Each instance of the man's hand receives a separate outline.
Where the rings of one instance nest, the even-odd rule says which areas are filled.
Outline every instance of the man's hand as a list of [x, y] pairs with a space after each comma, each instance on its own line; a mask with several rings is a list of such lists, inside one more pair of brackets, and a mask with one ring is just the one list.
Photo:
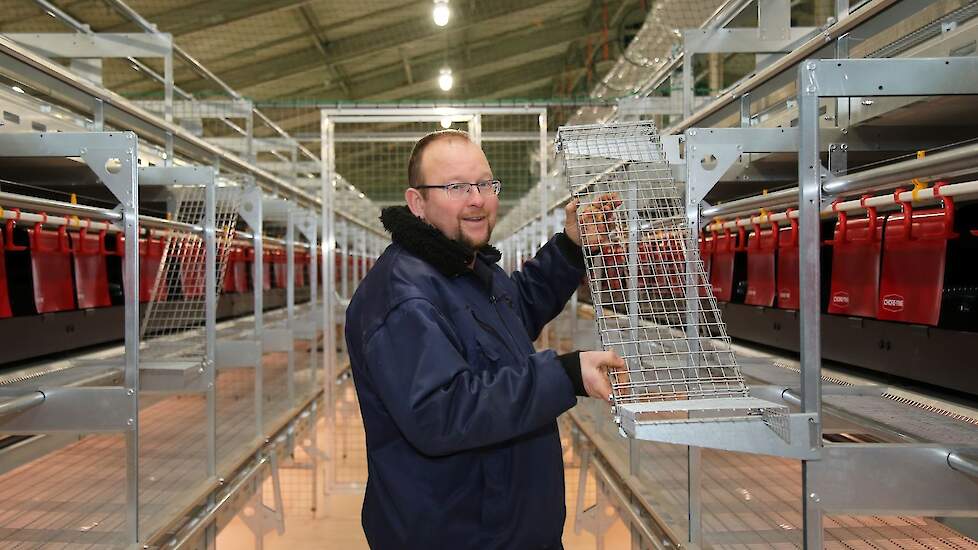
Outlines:
[[[576, 211], [578, 204], [576, 199], [571, 201], [566, 208], [567, 220], [565, 224], [565, 232], [580, 246], [590, 249], [596, 248], [611, 242], [611, 234], [617, 232], [619, 228], [616, 210], [622, 205], [622, 201], [618, 193], [604, 193], [583, 209], [578, 222]], [[574, 228], [573, 237], [568, 229], [572, 224]]]
[[595, 398], [610, 401], [612, 389], [609, 377], [609, 370], [613, 371], [624, 370], [626, 366], [624, 360], [613, 351], [592, 351], [579, 353], [583, 384], [589, 396]]
[[578, 246], [582, 245], [576, 210], [579, 202], [577, 199], [572, 199], [565, 207], [565, 218], [564, 233]]

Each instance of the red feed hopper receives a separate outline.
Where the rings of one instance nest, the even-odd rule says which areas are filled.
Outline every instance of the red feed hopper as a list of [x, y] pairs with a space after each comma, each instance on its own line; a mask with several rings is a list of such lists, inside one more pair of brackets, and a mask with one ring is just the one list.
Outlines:
[[953, 230], [954, 206], [951, 198], [944, 198], [944, 208], [914, 211], [909, 203], [902, 203], [902, 213], [890, 215], [887, 221], [883, 247], [882, 276], [880, 285], [878, 319], [930, 325], [937, 325], [940, 316], [941, 300], [944, 287], [944, 274], [948, 240], [959, 237]]
[[883, 219], [877, 216], [875, 209], [869, 207], [867, 219], [849, 220], [844, 212], [840, 212], [833, 239], [831, 286], [828, 312], [834, 314], [868, 317], [875, 317], [877, 312], [877, 301], [879, 293], [879, 275]]

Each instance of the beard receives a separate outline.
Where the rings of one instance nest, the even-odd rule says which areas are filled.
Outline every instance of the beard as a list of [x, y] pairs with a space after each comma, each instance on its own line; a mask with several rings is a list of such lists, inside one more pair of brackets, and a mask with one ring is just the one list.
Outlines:
[[463, 245], [470, 250], [475, 252], [489, 244], [494, 227], [487, 217], [487, 230], [484, 237], [477, 239], [475, 239], [465, 233], [462, 226], [462, 222], [460, 220], [459, 222], [456, 241]]

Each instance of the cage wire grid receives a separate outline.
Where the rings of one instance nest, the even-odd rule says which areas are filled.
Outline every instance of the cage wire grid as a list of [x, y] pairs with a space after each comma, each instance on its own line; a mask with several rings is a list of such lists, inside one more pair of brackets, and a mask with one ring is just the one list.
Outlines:
[[748, 390], [737, 363], [686, 217], [683, 199], [668, 165], [654, 123], [648, 122], [568, 127], [559, 130], [557, 148], [562, 155], [565, 177], [578, 203], [578, 213], [589, 284], [602, 346], [618, 353], [624, 360], [627, 368], [611, 372], [614, 405], [674, 401], [748, 397]]
[[[171, 229], [166, 237], [161, 260], [157, 269], [154, 285], [141, 328], [141, 338], [147, 359], [161, 356], [198, 357], [203, 355], [205, 336], [203, 330], [192, 330], [201, 328], [205, 321], [206, 248], [202, 235], [189, 230]], [[220, 293], [237, 220], [241, 194], [239, 187], [221, 187], [216, 190], [215, 221], [217, 293]], [[204, 187], [178, 187], [173, 190], [174, 209], [171, 218], [178, 222], [204, 227], [206, 203]], [[170, 339], [174, 345], [165, 345]], [[180, 335], [178, 342], [173, 338]]]

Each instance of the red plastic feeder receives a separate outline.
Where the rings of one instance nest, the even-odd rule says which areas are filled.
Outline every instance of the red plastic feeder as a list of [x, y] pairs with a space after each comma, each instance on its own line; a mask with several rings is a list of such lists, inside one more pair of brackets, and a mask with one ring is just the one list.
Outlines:
[[748, 239], [747, 246], [747, 288], [745, 300], [745, 304], [770, 307], [774, 305], [776, 290], [776, 253], [780, 231], [776, 222], [768, 229], [761, 229], [760, 225], [755, 223], [754, 228]]
[[[71, 263], [71, 251], [65, 226], [61, 226], [56, 233], [42, 229], [42, 223], [36, 223], [30, 231], [30, 245], [35, 307], [38, 313], [45, 313], [76, 309]], [[40, 213], [46, 219], [46, 214]]]
[[[953, 231], [954, 219], [954, 205], [951, 197], [943, 197], [943, 208], [914, 211], [910, 202], [899, 201], [898, 196], [902, 190], [898, 190], [895, 196], [901, 205], [902, 213], [890, 215], [887, 221], [883, 247], [882, 278], [880, 285], [878, 319], [936, 326], [939, 320], [948, 240], [957, 238], [958, 234]], [[934, 187], [935, 195], [939, 195], [941, 184]]]
[[[733, 283], [735, 255], [737, 251], [737, 238], [726, 228], [722, 234], [715, 234], [713, 238], [715, 243], [712, 261], [710, 282], [716, 299], [720, 301], [730, 302], [733, 294]], [[744, 231], [741, 227], [737, 235], [742, 235]]]
[[882, 218], [877, 216], [876, 209], [869, 207], [867, 219], [849, 220], [845, 212], [839, 212], [833, 240], [826, 243], [833, 245], [831, 284], [828, 312], [834, 314], [868, 317], [875, 317], [877, 313], [882, 232]]
[[776, 272], [777, 307], [781, 309], [798, 310], [800, 306], [799, 281], [799, 259], [798, 220], [791, 217], [792, 210], [788, 209], [786, 213], [791, 226], [779, 229], [780, 233], [778, 241], [777, 267]]
[[102, 230], [96, 235], [89, 234], [88, 227], [83, 227], [78, 234], [73, 236], [77, 243], [74, 251], [75, 285], [78, 301], [78, 307], [84, 309], [111, 306], [111, 300], [109, 292], [106, 257], [109, 253], [106, 247], [106, 231]]
[[10, 249], [12, 245], [13, 220], [8, 220], [5, 227], [6, 237], [6, 244], [4, 240], [4, 234], [0, 231], [0, 318], [7, 318], [12, 316], [12, 312], [9, 300], [9, 292], [8, 288], [5, 255], [4, 251]]

